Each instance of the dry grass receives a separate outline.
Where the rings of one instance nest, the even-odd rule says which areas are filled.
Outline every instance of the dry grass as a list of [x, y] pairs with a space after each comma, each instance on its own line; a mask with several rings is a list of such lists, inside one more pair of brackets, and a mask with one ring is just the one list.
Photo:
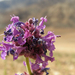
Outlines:
[[55, 58], [55, 60], [52, 64], [51, 62], [49, 66], [51, 67], [50, 73], [52, 73], [49, 75], [75, 75], [75, 54], [73, 53], [70, 54], [66, 53], [55, 52], [54, 54]]
[[[68, 29], [70, 28], [66, 29], [62, 29], [58, 28], [60, 29], [50, 28], [48, 28], [45, 30], [46, 32], [50, 30], [50, 31], [54, 31], [55, 34], [57, 34], [61, 35], [61, 38], [57, 38], [56, 40], [55, 47], [56, 45], [56, 50], [54, 52], [55, 61], [51, 63], [50, 61], [49, 64], [48, 66], [50, 67], [49, 73], [51, 73], [48, 75], [75, 75], [75, 49], [74, 51], [75, 47], [74, 44], [75, 46], [75, 29]], [[1, 60], [0, 65], [0, 75], [13, 75], [18, 72], [22, 72], [26, 71], [25, 65], [24, 67], [23, 65], [23, 61], [26, 59], [23, 57], [19, 57], [19, 59], [15, 61], [14, 62], [11, 55], [9, 58], [8, 56], [6, 61], [5, 59], [5, 61], [0, 58], [0, 62]], [[1, 39], [0, 42], [2, 39], [1, 37]]]

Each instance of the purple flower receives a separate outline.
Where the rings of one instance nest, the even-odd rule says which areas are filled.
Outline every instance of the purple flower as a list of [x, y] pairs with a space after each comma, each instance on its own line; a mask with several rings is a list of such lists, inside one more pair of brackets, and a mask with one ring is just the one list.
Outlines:
[[43, 62], [43, 61], [37, 54], [36, 63], [38, 63], [39, 64]]
[[5, 59], [5, 58], [7, 54], [7, 52], [3, 51], [2, 50], [1, 57], [4, 61]]
[[45, 59], [45, 61], [46, 63], [49, 59], [52, 63], [54, 61], [54, 57], [50, 57], [45, 55], [44, 53], [43, 55]]
[[32, 62], [31, 66], [32, 70], [36, 70], [39, 69], [39, 64], [33, 64]]
[[43, 20], [38, 24], [40, 25], [36, 27], [39, 29], [45, 29], [46, 26], [42, 24], [45, 22], [47, 22], [46, 16], [45, 18], [41, 17], [40, 20]]
[[18, 28], [14, 27], [13, 32], [14, 37], [15, 36], [21, 33], [16, 29]]
[[[41, 36], [44, 34], [44, 30], [46, 26], [45, 27], [44, 22], [48, 22], [47, 21], [46, 17], [41, 17], [40, 20], [41, 20], [39, 24], [38, 23], [38, 19], [32, 18], [34, 19], [30, 18], [27, 22], [24, 23], [20, 21], [19, 22], [19, 18], [18, 16], [14, 16], [11, 18], [12, 24], [10, 24], [6, 27], [6, 31], [4, 31], [5, 38], [4, 36], [4, 42], [0, 43], [1, 47], [0, 45], [0, 51], [2, 51], [1, 55], [2, 59], [6, 59], [4, 58], [9, 55], [9, 53], [13, 56], [13, 60], [15, 60], [20, 56], [24, 55], [24, 57], [28, 57], [34, 59], [35, 61], [33, 64], [31, 61], [30, 65], [31, 63], [31, 68], [33, 72], [34, 75], [43, 75], [43, 72], [46, 72], [46, 75], [48, 75], [48, 71], [47, 73], [48, 68], [45, 67], [48, 65], [48, 61], [54, 62], [52, 61], [54, 61], [53, 52], [55, 48], [54, 43], [56, 39], [56, 37], [61, 37], [59, 36], [54, 34], [53, 32], [49, 31], [48, 32], [46, 36]], [[47, 56], [47, 52], [49, 49], [49, 56]], [[24, 61], [24, 65], [26, 65], [25, 63]], [[44, 60], [42, 58], [43, 56]], [[17, 75], [16, 73], [15, 75]]]
[[17, 46], [19, 47], [15, 46], [14, 48], [15, 48], [18, 55], [22, 55], [20, 53], [27, 48], [23, 47]]
[[6, 36], [5, 38], [4, 36], [4, 41], [9, 42], [11, 42], [13, 38], [13, 36]]
[[24, 36], [24, 38], [27, 38], [31, 36], [30, 32], [28, 31], [30, 30], [26, 30]]
[[0, 46], [0, 51], [2, 51], [1, 55], [2, 59], [6, 59], [5, 58], [7, 55], [7, 51], [14, 46], [12, 44], [8, 44], [3, 42], [1, 44], [4, 46]]
[[52, 57], [53, 55], [53, 51], [55, 48], [54, 43], [53, 45], [54, 41], [55, 43], [56, 35], [53, 35], [55, 34], [49, 31], [47, 35], [43, 37], [43, 39], [46, 43], [47, 48], [50, 52], [50, 56]]
[[2, 42], [2, 45], [6, 48], [6, 52], [7, 51], [11, 48], [15, 46], [11, 43], [6, 43]]
[[12, 17], [10, 21], [14, 21], [12, 22], [15, 23], [19, 21], [19, 17], [17, 16], [13, 16], [15, 17]]
[[48, 64], [47, 60], [46, 62], [45, 60], [42, 64], [42, 67], [40, 68], [44, 69]]
[[24, 60], [23, 62], [24, 66], [26, 66], [26, 62]]

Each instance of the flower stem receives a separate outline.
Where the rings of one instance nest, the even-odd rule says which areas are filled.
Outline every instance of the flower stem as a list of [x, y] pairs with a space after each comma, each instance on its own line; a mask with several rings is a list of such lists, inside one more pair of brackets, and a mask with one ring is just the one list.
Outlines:
[[33, 75], [31, 71], [29, 60], [28, 56], [27, 58], [26, 56], [26, 64], [29, 74], [29, 75]]

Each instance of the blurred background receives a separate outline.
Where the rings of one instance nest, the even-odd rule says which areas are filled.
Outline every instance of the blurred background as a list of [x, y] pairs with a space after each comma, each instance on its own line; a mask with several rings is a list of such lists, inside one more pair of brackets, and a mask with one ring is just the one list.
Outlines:
[[[13, 14], [20, 17], [20, 21], [26, 22], [29, 18], [33, 18], [34, 17], [39, 19], [39, 23], [40, 21], [40, 17], [41, 17], [47, 16], [48, 22], [47, 20], [46, 26], [45, 33], [46, 35], [48, 31], [52, 31], [53, 32], [57, 35], [61, 35], [61, 37], [56, 39], [55, 46], [56, 48], [54, 52], [55, 61], [52, 64], [50, 61], [48, 66], [50, 67], [49, 73], [51, 73], [48, 75], [75, 75], [75, 0], [0, 0], [0, 34], [3, 34], [3, 30], [4, 31], [6, 26], [11, 23], [10, 20], [10, 15], [14, 15]], [[7, 56], [7, 60], [5, 60], [5, 61], [0, 58], [0, 75], [13, 75], [18, 72], [22, 72], [22, 73], [26, 70], [22, 63], [25, 60], [24, 57], [19, 57], [19, 59], [13, 62], [12, 56], [8, 57]], [[3, 37], [4, 36], [0, 36], [0, 42], [2, 41]]]

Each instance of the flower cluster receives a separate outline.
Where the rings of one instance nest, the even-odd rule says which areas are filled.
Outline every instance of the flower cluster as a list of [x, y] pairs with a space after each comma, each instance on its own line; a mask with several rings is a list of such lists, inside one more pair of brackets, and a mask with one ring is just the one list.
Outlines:
[[[0, 45], [0, 51], [2, 51], [1, 55], [2, 59], [6, 59], [4, 58], [10, 54], [13, 56], [13, 60], [15, 60], [20, 56], [24, 55], [24, 57], [26, 57], [31, 58], [35, 60], [35, 63], [31, 63], [31, 67], [33, 74], [34, 75], [43, 75], [43, 72], [46, 72], [46, 75], [50, 74], [46, 71], [50, 69], [45, 67], [48, 65], [48, 61], [49, 61], [53, 62], [54, 60], [53, 53], [53, 49], [54, 51], [55, 47], [53, 43], [54, 43], [57, 36], [52, 32], [50, 31], [49, 30], [46, 36], [41, 36], [44, 34], [44, 30], [46, 26], [45, 27], [44, 22], [48, 22], [47, 21], [46, 17], [41, 17], [40, 20], [41, 20], [39, 24], [38, 21], [38, 19], [32, 18], [31, 18], [27, 21], [24, 23], [19, 21], [19, 17], [18, 16], [14, 16], [11, 18], [12, 24], [10, 24], [6, 27], [6, 31], [4, 31], [4, 36], [5, 34], [4, 40], [0, 43], [1, 47]], [[49, 52], [49, 56], [48, 57], [47, 52]], [[43, 57], [44, 59], [41, 58]]]

